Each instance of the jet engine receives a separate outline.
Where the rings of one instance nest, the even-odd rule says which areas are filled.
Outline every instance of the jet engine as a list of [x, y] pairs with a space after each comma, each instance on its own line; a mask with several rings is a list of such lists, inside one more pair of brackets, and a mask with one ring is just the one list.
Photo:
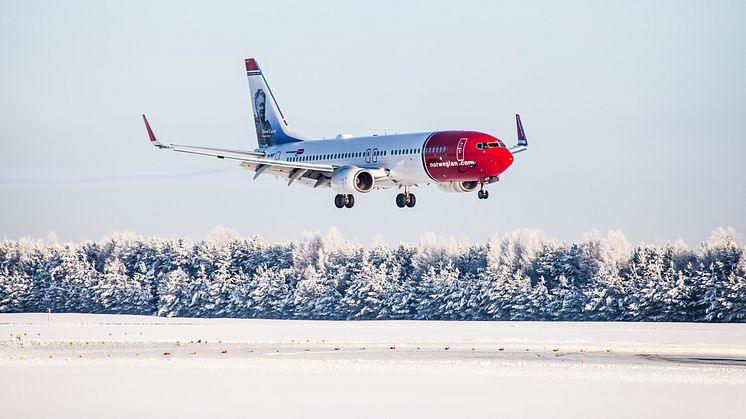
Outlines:
[[332, 189], [336, 192], [342, 194], [366, 193], [372, 190], [375, 184], [375, 180], [371, 172], [365, 169], [354, 167], [348, 167], [339, 171], [332, 176], [330, 184]]
[[438, 183], [437, 185], [440, 189], [446, 192], [457, 193], [464, 193], [471, 192], [475, 190], [479, 187], [479, 181], [464, 181], [460, 182]]

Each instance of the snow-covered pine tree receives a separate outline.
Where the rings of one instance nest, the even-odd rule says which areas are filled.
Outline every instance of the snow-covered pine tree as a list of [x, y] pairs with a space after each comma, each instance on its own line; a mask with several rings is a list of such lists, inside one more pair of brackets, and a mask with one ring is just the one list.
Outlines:
[[6, 241], [0, 242], [0, 313], [15, 313], [27, 311], [31, 311], [30, 302], [33, 289], [33, 278], [36, 268], [32, 254], [32, 244], [24, 241]]
[[158, 281], [158, 294], [159, 298], [157, 315], [164, 317], [174, 317], [189, 316], [188, 311], [189, 303], [192, 298], [188, 290], [189, 280], [189, 274], [179, 267], [172, 271], [161, 275]]
[[343, 311], [347, 315], [346, 319], [367, 319], [386, 318], [381, 314], [384, 310], [384, 299], [386, 295], [387, 280], [386, 269], [371, 262], [367, 252], [361, 252], [361, 260], [357, 261], [351, 268], [350, 281], [340, 301], [341, 307]]

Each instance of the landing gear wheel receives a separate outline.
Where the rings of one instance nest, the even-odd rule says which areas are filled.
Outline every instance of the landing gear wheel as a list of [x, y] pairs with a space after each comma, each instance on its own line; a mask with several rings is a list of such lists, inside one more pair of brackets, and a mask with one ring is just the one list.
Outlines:
[[489, 197], [489, 193], [486, 189], [483, 193], [483, 199], [488, 199]]
[[348, 195], [345, 197], [347, 197], [346, 201], [344, 205], [347, 208], [351, 208], [354, 206], [355, 200], [354, 196], [352, 195]]
[[345, 205], [345, 199], [344, 195], [338, 194], [335, 197], [334, 202], [336, 207], [339, 208], [343, 208]]
[[407, 198], [406, 206], [410, 208], [414, 207], [416, 203], [416, 199], [415, 195], [410, 193]]
[[478, 193], [478, 199], [480, 199], [480, 200], [485, 198], [485, 191], [481, 190], [479, 190]]
[[407, 203], [407, 201], [406, 197], [403, 193], [399, 193], [396, 197], [396, 203], [399, 208], [404, 208]]

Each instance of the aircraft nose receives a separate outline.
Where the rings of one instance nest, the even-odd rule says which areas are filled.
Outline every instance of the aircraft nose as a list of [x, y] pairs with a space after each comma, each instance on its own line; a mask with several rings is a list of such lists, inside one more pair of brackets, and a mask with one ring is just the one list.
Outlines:
[[498, 175], [502, 173], [510, 167], [513, 163], [514, 158], [512, 154], [508, 149], [504, 148], [500, 148], [498, 149], [494, 149], [493, 166], [495, 173], [494, 175]]

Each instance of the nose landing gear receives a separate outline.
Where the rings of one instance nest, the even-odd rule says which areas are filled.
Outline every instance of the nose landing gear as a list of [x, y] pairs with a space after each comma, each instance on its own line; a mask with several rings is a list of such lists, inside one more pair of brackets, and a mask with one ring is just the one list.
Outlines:
[[482, 182], [481, 186], [480, 190], [479, 190], [477, 195], [478, 197], [478, 199], [488, 199], [489, 197], [489, 192], [486, 190], [484, 190], [484, 185]]
[[411, 208], [415, 206], [416, 202], [416, 197], [414, 194], [409, 192], [411, 186], [404, 186], [404, 193], [399, 193], [396, 197], [396, 203], [399, 208], [403, 208], [405, 207]]
[[344, 208], [342, 207], [351, 208], [354, 206], [355, 200], [353, 195], [349, 194], [337, 194], [334, 201], [337, 208]]

